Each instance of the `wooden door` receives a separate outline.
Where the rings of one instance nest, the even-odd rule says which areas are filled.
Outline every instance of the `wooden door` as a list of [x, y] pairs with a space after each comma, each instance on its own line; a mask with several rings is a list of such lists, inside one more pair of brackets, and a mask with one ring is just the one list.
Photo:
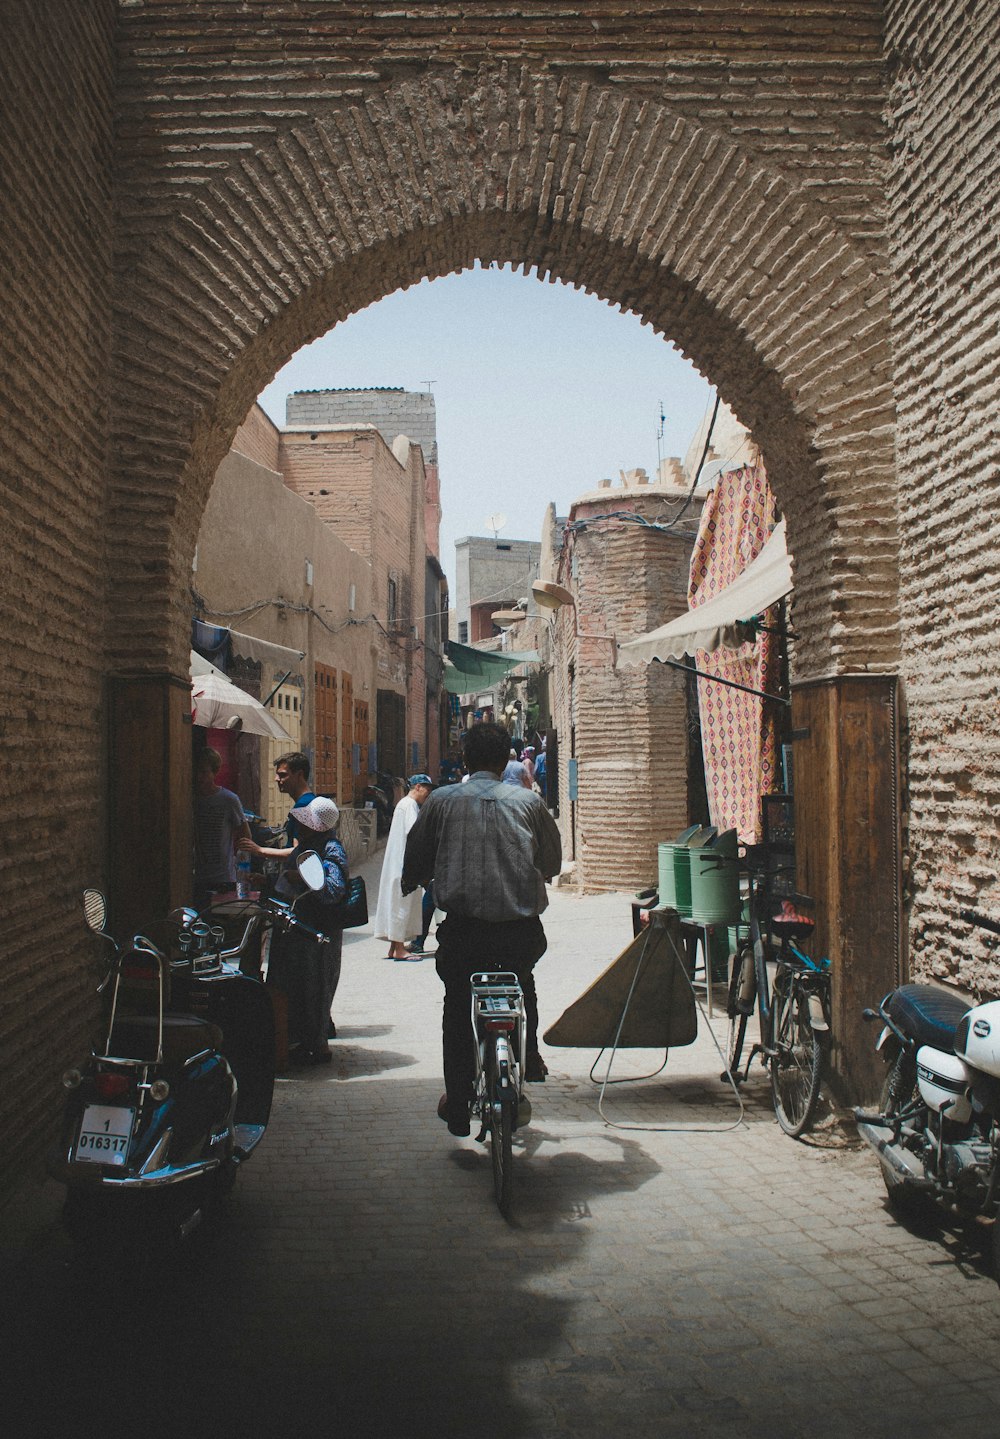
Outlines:
[[262, 743], [262, 751], [265, 750], [261, 787], [262, 793], [261, 809], [268, 824], [283, 827], [291, 806], [287, 798], [280, 793], [274, 780], [274, 765], [279, 755], [302, 749], [302, 689], [297, 685], [287, 683], [280, 686], [271, 698], [268, 708], [290, 736], [289, 740], [267, 738]]
[[337, 669], [317, 662], [314, 668], [315, 730], [314, 772], [312, 786], [316, 793], [337, 797], [338, 786], [337, 765], [338, 756], [337, 733]]
[[355, 797], [355, 779], [351, 762], [351, 751], [353, 731], [353, 683], [352, 676], [346, 672], [342, 672], [341, 701], [341, 755], [340, 759], [341, 781], [341, 794], [339, 802], [343, 805], [351, 805]]
[[355, 776], [356, 793], [361, 793], [368, 784], [368, 759], [370, 738], [369, 705], [364, 701], [356, 700], [354, 704], [353, 721], [353, 738], [352, 769], [353, 767], [353, 756], [357, 754], [358, 770]]

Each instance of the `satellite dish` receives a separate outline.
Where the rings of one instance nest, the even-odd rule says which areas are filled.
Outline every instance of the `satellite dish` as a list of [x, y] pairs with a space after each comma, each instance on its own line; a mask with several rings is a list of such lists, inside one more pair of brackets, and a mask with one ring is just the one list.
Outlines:
[[507, 525], [508, 521], [506, 515], [501, 512], [497, 512], [488, 517], [486, 521], [487, 528], [491, 530], [495, 539], [500, 531]]

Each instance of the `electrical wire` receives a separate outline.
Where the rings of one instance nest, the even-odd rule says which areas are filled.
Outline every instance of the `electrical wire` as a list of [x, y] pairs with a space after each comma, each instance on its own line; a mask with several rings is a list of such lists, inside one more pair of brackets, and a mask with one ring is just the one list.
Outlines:
[[[603, 1108], [606, 1089], [612, 1084], [635, 1082], [654, 1077], [663, 1071], [669, 1059], [669, 1046], [666, 1051], [663, 1062], [653, 1075], [632, 1077], [611, 1081], [611, 1071], [635, 988], [645, 961], [652, 931], [648, 930], [624, 1004], [598, 1099], [598, 1111], [607, 1126], [621, 1130], [662, 1133], [727, 1133], [737, 1128], [745, 1121], [745, 1106], [717, 1038], [694, 988], [693, 982], [672, 935], [667, 935], [678, 966], [691, 991], [697, 1008], [704, 1020], [723, 1065], [724, 1075], [733, 1090], [739, 1109], [739, 1115], [733, 1122], [726, 1124], [696, 1124], [656, 1125], [614, 1121], [607, 1116]], [[590, 1076], [595, 1084], [594, 1070], [607, 1045], [600, 1052], [591, 1069]], [[709, 984], [711, 959], [706, 953], [705, 961]]]

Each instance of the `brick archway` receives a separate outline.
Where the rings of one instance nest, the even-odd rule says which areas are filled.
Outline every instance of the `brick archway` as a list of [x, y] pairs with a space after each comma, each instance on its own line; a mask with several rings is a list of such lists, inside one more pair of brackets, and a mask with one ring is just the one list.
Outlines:
[[[894, 667], [897, 657], [895, 488], [886, 295], [872, 238], [853, 235], [810, 192], [715, 126], [694, 123], [668, 106], [597, 84], [485, 63], [476, 70], [426, 69], [421, 76], [323, 107], [260, 147], [186, 185], [167, 226], [147, 236], [144, 211], [123, 209], [123, 287], [117, 330], [115, 456], [109, 535], [121, 546], [111, 557], [114, 667], [183, 674], [188, 561], [214, 469], [255, 396], [289, 354], [347, 315], [400, 287], [487, 260], [509, 261], [568, 281], [638, 314], [671, 340], [714, 382], [758, 438], [789, 525], [796, 562], [800, 670], [804, 675]], [[144, 176], [143, 193], [156, 190], [156, 174]]]

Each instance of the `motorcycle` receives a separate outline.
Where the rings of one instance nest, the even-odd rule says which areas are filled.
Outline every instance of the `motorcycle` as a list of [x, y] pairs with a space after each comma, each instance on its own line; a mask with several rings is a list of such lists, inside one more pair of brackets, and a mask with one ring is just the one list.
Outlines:
[[[923, 984], [906, 984], [886, 995], [876, 1011], [864, 1010], [865, 1021], [880, 1019], [883, 1024], [876, 1047], [890, 1064], [876, 1113], [857, 1107], [854, 1112], [859, 1132], [878, 1157], [890, 1205], [902, 1216], [918, 1218], [936, 1204], [964, 1218], [997, 1219], [1000, 1196], [1000, 1000], [973, 1006], [939, 988]], [[972, 911], [962, 911], [962, 919], [1000, 936], [1000, 923]], [[995, 1276], [1000, 1284], [1000, 1221], [992, 1228], [992, 1257]]]
[[[294, 906], [272, 897], [237, 908], [238, 943], [226, 949], [224, 927], [187, 908], [171, 912], [160, 943], [140, 934], [122, 949], [107, 930], [107, 903], [99, 890], [88, 889], [83, 896], [87, 925], [113, 950], [110, 965], [98, 992], [108, 994], [107, 1016], [87, 1061], [64, 1072], [65, 1102], [59, 1142], [49, 1156], [48, 1171], [68, 1188], [63, 1219], [73, 1239], [121, 1238], [136, 1225], [144, 1237], [155, 1229], [184, 1238], [200, 1223], [206, 1209], [230, 1191], [239, 1169], [252, 1155], [267, 1129], [274, 1087], [275, 1029], [270, 993], [254, 974], [264, 928], [297, 926], [320, 938], [294, 916]], [[308, 892], [323, 888], [323, 862], [309, 851], [296, 864]]]

